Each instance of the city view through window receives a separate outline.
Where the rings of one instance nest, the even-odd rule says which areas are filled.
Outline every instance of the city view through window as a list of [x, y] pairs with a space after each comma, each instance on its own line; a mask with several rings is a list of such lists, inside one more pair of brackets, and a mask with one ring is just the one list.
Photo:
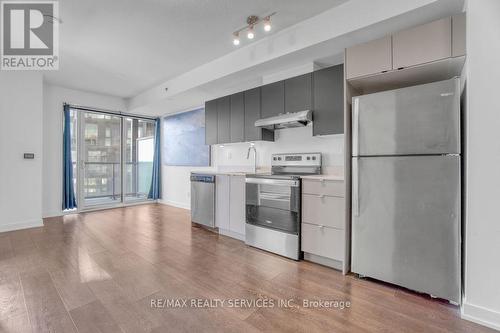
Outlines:
[[146, 200], [150, 187], [151, 181], [154, 150], [154, 137], [155, 125], [154, 121], [114, 115], [71, 110], [72, 157], [74, 168], [73, 179], [78, 196], [83, 205], [79, 204], [82, 208], [98, 205], [107, 205], [115, 203]]

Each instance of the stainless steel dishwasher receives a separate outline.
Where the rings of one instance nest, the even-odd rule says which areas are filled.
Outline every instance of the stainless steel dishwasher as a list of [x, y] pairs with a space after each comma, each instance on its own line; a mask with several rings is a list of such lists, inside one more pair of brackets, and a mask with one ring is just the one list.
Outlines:
[[190, 177], [191, 183], [191, 222], [212, 228], [216, 227], [215, 226], [215, 175], [192, 173]]

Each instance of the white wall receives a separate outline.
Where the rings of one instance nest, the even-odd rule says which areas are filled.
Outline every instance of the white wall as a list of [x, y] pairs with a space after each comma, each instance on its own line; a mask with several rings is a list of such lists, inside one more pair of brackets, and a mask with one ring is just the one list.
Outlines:
[[62, 214], [62, 137], [63, 115], [63, 103], [67, 103], [111, 110], [122, 111], [126, 110], [125, 100], [121, 98], [69, 89], [44, 83], [43, 110], [43, 150], [44, 154], [43, 169], [43, 217], [58, 216]]
[[[344, 156], [344, 135], [333, 135], [316, 137], [312, 137], [312, 126], [306, 127], [280, 130], [275, 132], [275, 142], [255, 142], [257, 153], [257, 166], [260, 171], [270, 171], [271, 155], [275, 153], [308, 152], [322, 152], [324, 171], [328, 173], [343, 174]], [[212, 146], [212, 166], [203, 168], [168, 166], [162, 165], [162, 202], [172, 205], [188, 209], [190, 208], [190, 183], [189, 176], [192, 171], [247, 172], [253, 172], [254, 162], [254, 156], [252, 151], [249, 161], [246, 159], [249, 143], [239, 143], [235, 144], [217, 145]]]
[[190, 173], [193, 171], [216, 171], [214, 155], [212, 154], [212, 167], [194, 167], [170, 166], [162, 165], [162, 198], [160, 202], [182, 208], [190, 209]]
[[467, 145], [468, 157], [467, 169], [466, 238], [465, 295], [462, 317], [500, 329], [500, 215], [498, 209], [500, 197], [500, 139], [498, 133], [500, 126], [500, 105], [498, 101], [499, 89], [498, 79], [500, 75], [500, 0], [470, 0], [467, 5], [467, 77], [468, 102], [467, 131], [468, 141]]
[[[344, 158], [344, 135], [333, 135], [312, 137], [312, 124], [306, 127], [285, 129], [275, 131], [275, 142], [270, 142], [260, 141], [255, 143], [255, 147], [257, 151], [257, 163], [258, 171], [270, 171], [271, 165], [271, 155], [275, 153], [288, 153], [317, 152], [322, 153], [323, 173], [328, 173], [343, 174]], [[215, 146], [216, 156], [216, 166], [219, 171], [241, 171], [252, 172], [254, 164], [253, 152], [250, 153], [250, 159], [246, 159], [249, 143], [239, 143], [221, 146]]]
[[[1, 71], [0, 76], [0, 175], [1, 179], [0, 194], [0, 232], [10, 230], [19, 229], [42, 225], [42, 96], [43, 90], [42, 75], [37, 72]], [[23, 153], [35, 153], [35, 160], [23, 160]]]

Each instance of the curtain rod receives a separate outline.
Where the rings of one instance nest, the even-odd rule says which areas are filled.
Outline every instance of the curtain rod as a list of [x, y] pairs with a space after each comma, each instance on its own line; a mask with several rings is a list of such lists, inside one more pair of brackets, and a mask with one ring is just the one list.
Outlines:
[[67, 103], [63, 103], [63, 105], [67, 105], [71, 108], [76, 110], [87, 111], [98, 113], [109, 114], [121, 116], [137, 118], [142, 119], [155, 120], [159, 117], [155, 117], [140, 115], [129, 113], [98, 108], [93, 107], [89, 107], [78, 105]]

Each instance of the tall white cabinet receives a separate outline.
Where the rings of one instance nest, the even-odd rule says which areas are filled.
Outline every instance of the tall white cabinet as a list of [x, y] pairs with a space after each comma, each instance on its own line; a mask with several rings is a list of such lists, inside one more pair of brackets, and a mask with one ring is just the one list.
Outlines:
[[222, 174], [216, 176], [216, 197], [217, 201], [216, 208], [216, 227], [219, 229], [219, 233], [225, 235], [238, 239], [243, 240], [245, 239], [245, 176], [236, 174]]

